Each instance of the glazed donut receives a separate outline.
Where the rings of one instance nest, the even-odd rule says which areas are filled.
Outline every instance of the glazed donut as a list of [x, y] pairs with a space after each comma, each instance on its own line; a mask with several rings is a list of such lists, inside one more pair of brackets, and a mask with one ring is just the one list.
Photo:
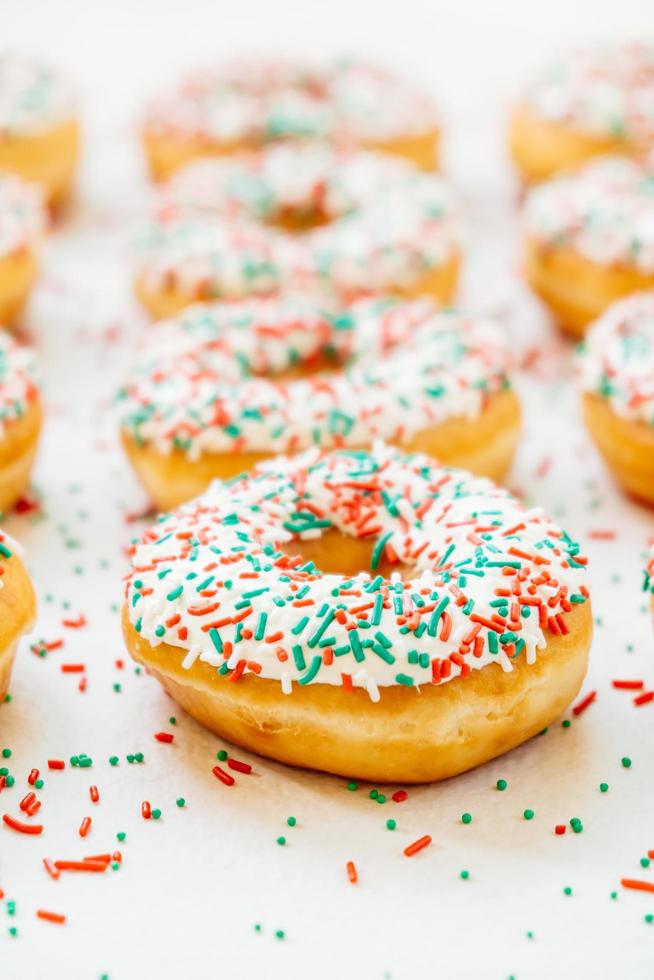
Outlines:
[[39, 188], [24, 182], [20, 177], [10, 174], [0, 174], [0, 325], [12, 326], [20, 315], [36, 277], [36, 253], [40, 239], [45, 227], [46, 217]]
[[422, 173], [400, 159], [361, 151], [346, 152], [313, 143], [274, 145], [256, 155], [196, 161], [171, 180], [157, 200], [152, 221], [146, 224], [136, 242], [136, 295], [155, 319], [170, 317], [194, 301], [212, 299], [239, 299], [251, 295], [268, 295], [294, 288], [323, 287], [350, 299], [365, 293], [389, 292], [409, 296], [426, 293], [448, 303], [455, 291], [459, 262], [455, 208], [451, 191], [438, 175]]
[[588, 428], [602, 455], [621, 484], [632, 494], [643, 501], [654, 506], [654, 291], [635, 295], [613, 305], [589, 330], [579, 358], [579, 374], [583, 400], [583, 415]]
[[11, 672], [18, 642], [22, 635], [30, 630], [36, 614], [36, 602], [33, 588], [28, 574], [19, 556], [20, 548], [5, 532], [0, 531], [0, 705], [4, 700], [8, 689]]
[[508, 354], [503, 337], [492, 321], [438, 310], [431, 300], [397, 301], [385, 299], [362, 300], [338, 311], [324, 309], [313, 299], [297, 295], [277, 300], [251, 300], [235, 304], [196, 305], [150, 333], [147, 345], [118, 397], [123, 446], [138, 476], [159, 509], [167, 510], [202, 493], [213, 478], [232, 478], [277, 453], [295, 453], [316, 444], [322, 448], [370, 446], [377, 437], [436, 456], [443, 462], [499, 479], [510, 466], [520, 431], [520, 408], [507, 376]]
[[493, 758], [543, 730], [576, 695], [585, 673], [592, 628], [584, 564], [576, 544], [539, 510], [528, 509], [488, 480], [440, 467], [423, 454], [405, 454], [379, 443], [369, 452], [311, 450], [296, 458], [278, 457], [232, 483], [215, 482], [205, 495], [165, 517], [133, 546], [123, 609], [124, 634], [129, 650], [189, 713], [222, 736], [249, 749], [284, 762], [374, 781], [422, 782], [446, 778]]
[[279, 59], [266, 61], [239, 59], [216, 71], [197, 72], [181, 82], [176, 89], [150, 106], [143, 127], [143, 141], [151, 174], [155, 180], [165, 180], [191, 160], [205, 156], [216, 156], [256, 149], [272, 141], [298, 137], [341, 141], [405, 157], [421, 169], [434, 169], [438, 163], [440, 124], [432, 99], [406, 81], [377, 66], [341, 59], [329, 64], [296, 64]]
[[654, 168], [625, 158], [612, 157], [593, 162], [577, 173], [556, 178], [533, 189], [526, 199], [523, 217], [524, 263], [527, 281], [548, 306], [562, 329], [575, 336], [582, 336], [588, 325], [615, 301], [631, 293], [654, 286]]
[[69, 195], [77, 161], [79, 144], [79, 130], [72, 91], [64, 80], [49, 68], [23, 60], [11, 55], [1, 55], [0, 60], [0, 171], [15, 172], [30, 182], [37, 182], [42, 186], [45, 201], [55, 209], [63, 204]]
[[510, 153], [522, 177], [528, 182], [541, 181], [563, 171], [586, 164], [594, 157], [613, 153], [634, 155], [654, 143], [654, 45], [641, 43], [614, 43], [574, 51], [549, 63], [532, 82], [512, 116], [509, 134]]

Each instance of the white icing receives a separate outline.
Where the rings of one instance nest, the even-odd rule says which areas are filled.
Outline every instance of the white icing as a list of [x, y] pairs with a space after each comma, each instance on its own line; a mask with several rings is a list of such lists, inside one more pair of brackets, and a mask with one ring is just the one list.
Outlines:
[[[163, 642], [179, 647], [186, 666], [198, 658], [217, 667], [259, 672], [261, 677], [278, 679], [287, 692], [295, 681], [340, 685], [345, 674], [375, 697], [378, 688], [400, 684], [428, 684], [446, 660], [452, 669], [449, 678], [496, 663], [509, 672], [516, 654], [533, 663], [552, 631], [560, 628], [574, 602], [583, 601], [585, 576], [577, 546], [538, 509], [527, 509], [503, 489], [459, 471], [445, 470], [423, 455], [408, 455], [378, 443], [370, 453], [310, 451], [296, 458], [277, 457], [231, 485], [216, 481], [206, 494], [162, 519], [134, 545], [125, 594], [128, 614], [138, 633], [154, 647]], [[406, 583], [394, 572], [389, 582], [364, 571], [348, 580], [338, 575], [293, 571], [275, 546], [291, 542], [289, 553], [302, 550], [301, 538], [323, 533], [315, 518], [346, 534], [371, 532], [371, 540], [393, 548], [400, 562], [411, 566]], [[332, 650], [333, 660], [326, 663], [325, 646]]]
[[523, 225], [526, 236], [531, 240], [552, 248], [571, 248], [597, 264], [632, 266], [645, 273], [654, 272], [654, 170], [626, 158], [608, 157], [601, 158], [575, 173], [557, 177], [533, 189], [526, 199], [523, 215]]

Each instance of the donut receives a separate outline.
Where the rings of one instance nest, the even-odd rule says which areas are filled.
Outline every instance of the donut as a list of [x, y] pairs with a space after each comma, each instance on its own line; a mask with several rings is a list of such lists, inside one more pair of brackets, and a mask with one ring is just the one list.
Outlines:
[[0, 704], [5, 700], [18, 641], [22, 635], [30, 630], [36, 614], [36, 602], [32, 584], [20, 557], [20, 548], [6, 533], [0, 530]]
[[510, 155], [526, 183], [547, 179], [558, 173], [584, 165], [595, 157], [608, 154], [637, 154], [654, 142], [654, 44], [618, 42], [586, 47], [558, 57], [545, 66], [532, 81], [512, 116], [509, 131]]
[[631, 293], [654, 286], [654, 166], [637, 163], [627, 158], [610, 157], [593, 162], [579, 172], [555, 178], [531, 190], [526, 200], [523, 215], [524, 268], [527, 281], [549, 308], [562, 329], [574, 336], [582, 336], [590, 323], [616, 301]]
[[582, 394], [584, 420], [599, 450], [618, 480], [628, 492], [644, 502], [654, 505], [654, 292], [643, 292], [616, 303], [593, 324], [587, 335], [579, 357], [579, 377]]
[[22, 495], [28, 486], [37, 447], [41, 425], [42, 413], [37, 385], [35, 359], [30, 350], [17, 344], [6, 331], [0, 329], [0, 514], [7, 511]]
[[23, 181], [20, 177], [10, 174], [0, 174], [0, 325], [9, 326], [14, 325], [22, 310], [36, 277], [37, 269], [36, 254], [41, 236], [45, 228], [46, 216], [39, 188]]
[[459, 263], [456, 210], [451, 191], [438, 175], [422, 173], [403, 160], [364, 151], [341, 151], [327, 146], [307, 143], [274, 145], [254, 155], [195, 161], [173, 178], [156, 200], [151, 219], [143, 225], [135, 244], [135, 292], [147, 311], [157, 319], [167, 318], [194, 301], [213, 299], [234, 300], [253, 295], [269, 295], [295, 288], [325, 288], [351, 299], [366, 293], [429, 294], [448, 303], [455, 292]]
[[42, 186], [46, 202], [54, 208], [61, 206], [69, 195], [77, 161], [79, 144], [79, 131], [73, 94], [66, 81], [50, 68], [8, 54], [0, 55], [0, 171], [15, 172], [30, 182], [37, 182]]
[[508, 377], [508, 354], [504, 339], [494, 321], [450, 311], [440, 312], [429, 298], [414, 300], [365, 299], [339, 309], [327, 309], [312, 297], [293, 295], [278, 300], [253, 299], [233, 304], [197, 304], [153, 331], [118, 397], [122, 441], [129, 461], [156, 505], [165, 511], [202, 493], [213, 478], [231, 478], [278, 453], [295, 453], [316, 445], [323, 448], [368, 447], [378, 438], [439, 457], [443, 462], [499, 479], [511, 463], [520, 431], [520, 407]]
[[489, 481], [379, 443], [370, 451], [309, 451], [297, 457], [276, 457], [231, 483], [215, 482], [206, 494], [161, 519], [132, 546], [123, 607], [123, 630], [128, 650], [191, 715], [222, 736], [253, 751], [287, 763], [373, 781], [423, 782], [445, 778], [480, 764], [525, 741], [551, 723], [577, 693], [585, 673], [592, 628], [584, 560], [573, 540], [538, 509], [529, 509]]
[[180, 82], [175, 89], [154, 102], [147, 111], [143, 126], [143, 142], [150, 171], [154, 180], [165, 180], [188, 162], [199, 157], [220, 156], [259, 148], [273, 141], [302, 138], [343, 142], [404, 157], [422, 169], [434, 169], [438, 163], [440, 121], [431, 98], [412, 84], [377, 66], [345, 59], [319, 64], [299, 64], [281, 59], [267, 60], [240, 59], [215, 70], [195, 72]]

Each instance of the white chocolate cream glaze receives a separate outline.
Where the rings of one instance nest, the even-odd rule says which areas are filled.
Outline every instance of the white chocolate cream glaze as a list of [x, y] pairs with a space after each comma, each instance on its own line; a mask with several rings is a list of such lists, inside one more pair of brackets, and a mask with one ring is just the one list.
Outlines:
[[[508, 387], [508, 352], [501, 332], [493, 320], [440, 310], [427, 298], [408, 302], [385, 299], [361, 300], [347, 307], [335, 308], [300, 294], [276, 300], [253, 299], [235, 304], [198, 304], [150, 333], [144, 350], [118, 396], [121, 426], [140, 445], [147, 444], [164, 454], [180, 448], [193, 460], [203, 454], [237, 452], [294, 452], [316, 444], [323, 448], [368, 445], [378, 438], [400, 441], [453, 417], [477, 419], [491, 395]], [[342, 369], [287, 381], [274, 376], [300, 363], [308, 364], [322, 353]]]
[[[199, 658], [235, 680], [245, 673], [279, 680], [284, 691], [310, 683], [363, 687], [375, 701], [383, 687], [439, 683], [495, 664], [509, 672], [516, 656], [532, 664], [550, 636], [568, 632], [566, 613], [587, 599], [585, 564], [577, 545], [539, 509], [527, 509], [502, 488], [461, 471], [444, 469], [423, 454], [406, 455], [379, 442], [371, 452], [310, 450], [295, 458], [279, 457], [255, 468], [250, 474], [227, 483], [215, 482], [205, 495], [166, 516], [134, 543], [124, 592], [129, 616], [137, 632], [153, 646], [165, 642], [178, 648], [186, 668]], [[301, 555], [302, 539], [320, 537], [328, 528], [373, 541], [371, 570], [349, 578], [321, 571], [279, 550], [280, 543]], [[408, 567], [409, 577], [385, 579], [374, 571], [381, 557]]]
[[[195, 291], [198, 299], [232, 299], [275, 292], [282, 288], [326, 285], [348, 295], [409, 285], [453, 258], [459, 243], [454, 194], [440, 176], [419, 171], [406, 161], [366, 151], [344, 151], [318, 143], [275, 144], [257, 154], [195, 161], [186, 167], [156, 196], [152, 220], [143, 226], [135, 244], [136, 271], [146, 287], [154, 290], [173, 285]], [[307, 218], [315, 226], [301, 234], [282, 230], [280, 224], [287, 218]]]
[[348, 59], [339, 59], [332, 62], [299, 63], [283, 60], [243, 58], [231, 62], [216, 70], [198, 71], [183, 79], [176, 88], [152, 104], [144, 122], [148, 130], [227, 144], [241, 142], [256, 145], [287, 137], [332, 138], [375, 141], [426, 133], [438, 128], [438, 115], [430, 96], [408, 81], [380, 67]]
[[0, 328], [0, 439], [4, 436], [7, 428], [12, 422], [22, 418], [38, 396], [36, 359], [31, 349], [19, 344], [4, 330]]
[[645, 273], [654, 272], [654, 168], [620, 157], [601, 158], [576, 172], [554, 178], [531, 190], [526, 199], [523, 214], [523, 228], [527, 238], [545, 247], [570, 248], [596, 264], [631, 266]]
[[591, 327], [580, 349], [578, 361], [578, 373], [582, 391], [605, 398], [614, 412], [625, 419], [654, 426], [654, 291], [635, 294], [611, 306]]
[[10, 53], [0, 54], [0, 138], [29, 136], [41, 133], [61, 123], [71, 120], [75, 114], [75, 101], [71, 87], [58, 73], [48, 67]]
[[545, 65], [524, 92], [523, 102], [541, 117], [583, 132], [638, 141], [651, 141], [654, 137], [654, 43], [618, 42], [591, 46], [568, 52]]

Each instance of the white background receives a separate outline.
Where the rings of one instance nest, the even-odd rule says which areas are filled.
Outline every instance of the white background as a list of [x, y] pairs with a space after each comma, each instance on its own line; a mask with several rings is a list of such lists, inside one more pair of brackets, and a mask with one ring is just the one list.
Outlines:
[[[0, 886], [18, 909], [12, 918], [0, 904], [0, 976], [5, 980], [28, 978], [220, 978], [243, 977], [481, 978], [653, 977], [654, 969], [653, 896], [619, 889], [621, 876], [654, 878], [638, 861], [654, 843], [654, 704], [639, 709], [609, 685], [612, 677], [639, 677], [654, 687], [652, 630], [641, 587], [644, 545], [654, 532], [653, 514], [626, 502], [612, 484], [578, 422], [569, 346], [559, 340], [516, 276], [515, 189], [503, 148], [506, 109], [528, 71], [558, 46], [599, 37], [641, 37], [654, 26], [652, 2], [449, 2], [284, 2], [50, 3], [0, 2], [1, 44], [43, 55], [69, 72], [81, 90], [86, 142], [78, 207], [48, 242], [28, 324], [42, 359], [49, 415], [37, 476], [45, 518], [12, 517], [8, 528], [25, 543], [41, 602], [34, 638], [65, 639], [64, 648], [42, 660], [23, 645], [14, 674], [12, 702], [0, 708], [0, 746], [11, 746], [16, 786], [0, 795], [0, 812], [17, 812], [31, 766], [44, 769], [43, 838], [22, 838], [0, 827]], [[363, 786], [351, 794], [340, 779], [298, 772], [254, 758], [254, 774], [227, 790], [210, 773], [220, 743], [176, 710], [153, 682], [115, 664], [123, 654], [117, 619], [125, 543], [145, 525], [124, 520], [146, 504], [119, 453], [110, 401], [144, 323], [130, 299], [126, 249], [129, 227], [147, 193], [137, 142], [137, 119], [142, 102], [182, 68], [249, 49], [364, 53], [420, 75], [440, 96], [446, 128], [446, 168], [462, 194], [469, 251], [462, 300], [500, 314], [517, 351], [538, 354], [518, 384], [526, 407], [525, 436], [510, 484], [551, 510], [589, 549], [597, 631], [586, 691], [597, 690], [597, 702], [567, 730], [556, 724], [547, 734], [502, 759], [444, 785], [412, 789], [406, 803], [378, 805]], [[127, 832], [121, 871], [51, 880], [41, 866], [42, 857], [75, 858], [114, 849], [117, 831]], [[93, 769], [47, 773], [45, 760], [83, 752], [94, 757]], [[61, 674], [61, 663], [85, 662], [89, 690], [79, 694], [76, 675]], [[401, 854], [406, 844], [428, 832], [434, 844], [410, 861]], [[584, 821], [584, 833], [554, 837], [553, 826], [577, 815]], [[178, 715], [175, 745], [159, 745], [152, 737]], [[38, 907], [67, 914], [64, 928], [36, 920]], [[142, 821], [139, 806], [145, 798], [164, 812], [160, 822]], [[62, 619], [82, 612], [89, 622], [81, 631], [62, 627]], [[353, 887], [344, 874], [346, 861], [355, 860], [361, 880]], [[86, 842], [76, 830], [86, 813], [94, 817]], [[593, 530], [615, 529], [615, 541], [592, 540]], [[128, 765], [126, 753], [144, 751], [143, 765]], [[100, 786], [100, 804], [89, 803], [88, 784]], [[505, 793], [493, 789], [500, 775], [510, 782]], [[464, 810], [475, 817], [468, 827], [459, 822]], [[623, 754], [634, 760], [630, 771], [619, 765]], [[106, 761], [115, 752], [122, 760], [115, 770]], [[526, 807], [536, 810], [533, 822], [521, 818]], [[393, 833], [384, 828], [391, 815], [399, 825]]]

